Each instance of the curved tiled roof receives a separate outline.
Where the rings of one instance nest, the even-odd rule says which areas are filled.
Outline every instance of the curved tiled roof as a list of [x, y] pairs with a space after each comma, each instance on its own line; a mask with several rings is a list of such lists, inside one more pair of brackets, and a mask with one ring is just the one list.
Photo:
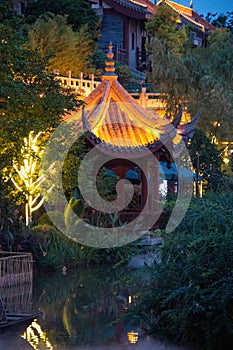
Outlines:
[[153, 13], [153, 7], [149, 5], [150, 1], [146, 2], [146, 0], [117, 0], [104, 0], [105, 3], [117, 12], [121, 14], [132, 18], [144, 20]]
[[[163, 145], [166, 140], [173, 140], [176, 145], [186, 136], [185, 123], [179, 131], [180, 119], [179, 114], [172, 124], [167, 118], [162, 118], [157, 114], [146, 109], [139, 104], [122, 86], [118, 81], [115, 72], [112, 49], [112, 45], [110, 44], [107, 56], [105, 72], [102, 78], [102, 82], [84, 101], [85, 104], [82, 113], [82, 119], [80, 112], [72, 115], [72, 119], [82, 120], [84, 129], [89, 132], [93, 141], [101, 144], [105, 147], [113, 149], [137, 150], [142, 147]], [[187, 131], [190, 133], [190, 124], [188, 127]]]
[[188, 21], [193, 25], [200, 28], [203, 31], [213, 29], [215, 29], [215, 27], [204, 19], [197, 13], [191, 8], [176, 3], [172, 1], [166, 0], [160, 0], [157, 5], [163, 4], [164, 3], [168, 5], [169, 6], [181, 16]]
[[104, 0], [105, 3], [111, 6], [114, 6], [114, 3], [118, 4], [125, 8], [139, 12], [145, 13], [150, 12], [154, 12], [154, 5], [151, 1], [147, 0]]

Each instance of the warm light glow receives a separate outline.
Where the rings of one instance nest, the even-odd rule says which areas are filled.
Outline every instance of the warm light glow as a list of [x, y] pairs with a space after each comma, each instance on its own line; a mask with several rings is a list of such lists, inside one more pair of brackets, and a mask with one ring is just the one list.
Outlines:
[[232, 151], [229, 151], [229, 143], [224, 149], [222, 153], [223, 153], [223, 161], [225, 164], [229, 164], [230, 162], [229, 155], [232, 154]]
[[213, 125], [216, 127], [221, 125], [220, 122], [216, 121], [215, 122], [214, 120]]
[[[38, 172], [40, 160], [43, 150], [38, 142], [41, 137], [43, 133], [39, 131], [36, 135], [32, 130], [28, 136], [29, 137], [24, 138], [24, 143], [21, 150], [22, 157], [23, 159], [21, 163], [14, 161], [12, 165], [14, 172], [9, 175], [5, 176], [6, 181], [10, 178], [17, 190], [23, 193], [25, 197], [26, 202], [25, 209], [26, 227], [31, 223], [32, 213], [38, 210], [42, 205], [45, 199], [40, 197], [40, 188], [41, 184], [45, 179], [44, 175], [39, 176]], [[9, 172], [6, 168], [6, 174]]]
[[132, 297], [130, 295], [128, 298], [128, 302], [129, 304], [132, 303]]
[[43, 350], [45, 349], [52, 350], [54, 349], [52, 345], [49, 341], [47, 337], [45, 332], [44, 332], [39, 324], [35, 319], [28, 327], [22, 336], [22, 338], [26, 340], [32, 347], [35, 350]]
[[136, 344], [138, 341], [138, 332], [131, 331], [126, 335], [128, 335], [128, 339], [129, 343], [134, 344]]
[[227, 158], [223, 158], [223, 162], [226, 164], [229, 164], [230, 160]]
[[182, 139], [182, 136], [178, 134], [176, 134], [176, 135], [173, 139], [173, 143], [176, 145], [180, 143]]
[[98, 137], [103, 141], [112, 145], [120, 147], [134, 147], [145, 146], [151, 143], [155, 143], [155, 139], [159, 139], [159, 133], [149, 128], [145, 128], [134, 125], [130, 121], [127, 125], [122, 122], [122, 124], [118, 124], [118, 126], [107, 124], [102, 125], [98, 128], [93, 129], [94, 134]]

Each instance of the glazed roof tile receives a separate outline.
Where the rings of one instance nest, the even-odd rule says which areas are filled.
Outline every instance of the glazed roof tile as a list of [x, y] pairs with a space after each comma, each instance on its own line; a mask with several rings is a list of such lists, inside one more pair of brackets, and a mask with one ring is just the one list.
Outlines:
[[82, 123], [84, 130], [89, 132], [91, 138], [95, 143], [99, 143], [105, 148], [116, 150], [123, 152], [130, 151], [137, 151], [160, 144], [162, 145], [167, 140], [174, 141], [174, 145], [178, 145], [181, 140], [190, 136], [196, 124], [196, 121], [186, 124], [180, 125], [181, 117], [181, 113], [175, 118], [173, 123], [157, 114], [142, 107], [123, 87], [118, 81], [115, 72], [112, 49], [112, 45], [110, 43], [106, 64], [105, 73], [102, 78], [102, 82], [84, 101], [84, 106], [82, 112], [73, 113], [72, 118], [78, 123]]

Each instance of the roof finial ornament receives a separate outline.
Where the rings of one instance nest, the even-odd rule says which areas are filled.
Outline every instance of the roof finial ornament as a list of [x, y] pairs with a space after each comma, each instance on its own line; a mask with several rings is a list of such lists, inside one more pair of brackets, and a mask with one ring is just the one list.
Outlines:
[[115, 61], [113, 60], [114, 54], [112, 50], [112, 46], [113, 47], [111, 40], [108, 46], [107, 60], [105, 62], [105, 74], [103, 76], [104, 79], [117, 79], [117, 75], [115, 73]]
[[190, 8], [194, 9], [193, 8], [193, 2], [194, 1], [190, 0]]

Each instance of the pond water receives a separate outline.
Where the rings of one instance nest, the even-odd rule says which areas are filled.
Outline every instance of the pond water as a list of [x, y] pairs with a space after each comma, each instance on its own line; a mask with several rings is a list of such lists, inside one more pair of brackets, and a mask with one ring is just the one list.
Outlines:
[[[92, 268], [77, 271], [72, 273], [61, 271], [48, 275], [36, 277], [33, 284], [33, 290], [28, 289], [15, 299], [22, 312], [28, 312], [41, 310], [44, 314], [36, 320], [24, 331], [0, 335], [0, 349], [9, 350], [85, 350], [127, 350], [131, 349], [150, 350], [188, 350], [188, 348], [180, 347], [152, 339], [144, 336], [142, 331], [144, 324], [138, 319], [130, 316], [130, 309], [138, 300], [138, 292], [142, 284], [135, 277], [136, 272], [132, 270], [107, 268], [103, 269]], [[13, 308], [9, 301], [8, 308]]]

